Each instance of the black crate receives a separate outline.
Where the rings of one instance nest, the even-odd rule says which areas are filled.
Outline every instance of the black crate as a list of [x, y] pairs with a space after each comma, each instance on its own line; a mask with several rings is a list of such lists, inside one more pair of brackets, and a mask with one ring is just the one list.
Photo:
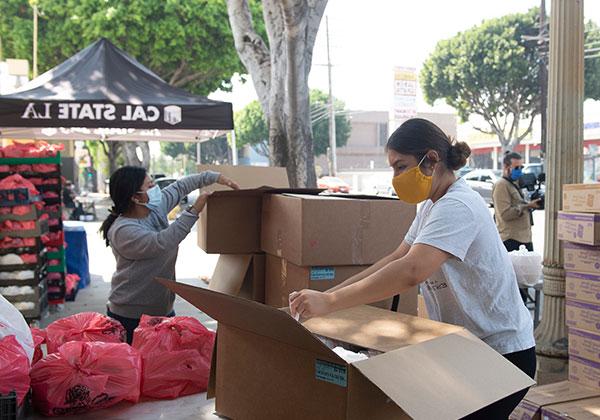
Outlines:
[[17, 396], [15, 392], [11, 391], [8, 395], [4, 395], [0, 394], [0, 420], [19, 420], [25, 418], [27, 401], [24, 401], [23, 405], [20, 408], [17, 403]]

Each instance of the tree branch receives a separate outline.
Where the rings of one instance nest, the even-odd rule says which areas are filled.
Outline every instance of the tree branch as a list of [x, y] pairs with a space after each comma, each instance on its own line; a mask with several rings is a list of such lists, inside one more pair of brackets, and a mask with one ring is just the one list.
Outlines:
[[169, 81], [169, 84], [175, 86], [178, 81], [179, 78], [185, 69], [187, 65], [187, 64], [186, 60], [181, 60], [181, 62], [179, 66], [171, 77]]
[[176, 82], [171, 84], [176, 87], [182, 87], [186, 85], [188, 83], [196, 81], [200, 79], [205, 79], [210, 77], [210, 74], [204, 73], [194, 73], [183, 77]]
[[532, 115], [530, 118], [530, 121], [527, 129], [521, 136], [517, 136], [516, 140], [519, 142], [523, 140], [532, 130], [534, 122], [535, 116], [536, 115]]

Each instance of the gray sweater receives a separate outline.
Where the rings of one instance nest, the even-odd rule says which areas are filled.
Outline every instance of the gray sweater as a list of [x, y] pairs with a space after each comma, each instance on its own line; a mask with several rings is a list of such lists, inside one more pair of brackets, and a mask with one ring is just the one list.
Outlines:
[[151, 208], [150, 214], [146, 218], [138, 219], [119, 216], [109, 229], [108, 238], [116, 260], [116, 270], [113, 275], [108, 303], [110, 311], [123, 317], [139, 319], [142, 314], [165, 316], [172, 311], [175, 294], [153, 280], [156, 276], [175, 280], [175, 266], [180, 242], [187, 236], [199, 217], [185, 210], [177, 220], [169, 224], [167, 216], [170, 211], [177, 206], [183, 197], [195, 190], [214, 183], [218, 180], [220, 173], [206, 171], [197, 175], [188, 176], [170, 185], [162, 190], [162, 201], [159, 207]]

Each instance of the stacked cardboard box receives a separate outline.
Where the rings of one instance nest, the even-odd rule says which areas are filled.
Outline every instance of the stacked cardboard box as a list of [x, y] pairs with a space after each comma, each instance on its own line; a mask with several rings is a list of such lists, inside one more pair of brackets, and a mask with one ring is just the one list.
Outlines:
[[600, 184], [575, 184], [564, 186], [563, 199], [563, 212], [559, 212], [558, 221], [558, 237], [563, 240], [564, 264], [566, 271], [566, 321], [569, 331], [569, 380], [578, 384], [600, 389], [600, 188]]
[[[216, 191], [209, 199], [199, 223], [199, 246], [207, 252], [221, 254], [218, 264], [209, 286], [213, 290], [241, 296], [277, 307], [287, 306], [289, 293], [306, 288], [324, 291], [355, 275], [391, 252], [400, 245], [415, 215], [415, 207], [394, 200], [368, 196], [322, 196], [319, 190], [279, 188], [254, 188], [237, 191]], [[399, 297], [398, 310], [417, 315], [417, 288], [413, 289]], [[226, 168], [227, 176], [248, 183], [253, 174], [237, 174]], [[377, 304], [390, 310], [392, 299]], [[223, 172], [223, 167], [216, 168]]]

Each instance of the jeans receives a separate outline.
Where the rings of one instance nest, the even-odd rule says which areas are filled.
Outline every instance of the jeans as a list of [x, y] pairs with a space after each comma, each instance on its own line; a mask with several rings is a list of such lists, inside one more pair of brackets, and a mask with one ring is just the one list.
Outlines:
[[[132, 343], [134, 330], [138, 327], [140, 320], [141, 319], [123, 317], [111, 312], [107, 307], [107, 316], [118, 321], [122, 324], [126, 331], [127, 337], [127, 343], [131, 345]], [[174, 310], [165, 316], [170, 317], [175, 316], [175, 312]]]

